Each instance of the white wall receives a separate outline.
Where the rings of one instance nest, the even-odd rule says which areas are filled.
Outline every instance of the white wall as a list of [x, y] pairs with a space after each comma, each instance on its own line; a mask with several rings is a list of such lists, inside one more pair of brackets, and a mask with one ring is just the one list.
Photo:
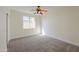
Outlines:
[[[14, 10], [11, 10], [10, 13], [10, 21], [9, 19], [10, 23], [9, 21], [10, 25], [9, 23], [10, 27], [10, 39], [19, 38], [19, 37], [23, 37], [31, 35], [39, 34], [41, 30], [40, 31], [41, 25], [41, 17], [39, 16], [32, 15], [27, 13], [21, 12], [17, 10], [18, 11]], [[23, 23], [22, 25], [23, 21], [23, 16], [31, 16], [35, 17], [36, 27], [35, 29], [23, 29]]]
[[6, 26], [6, 20], [7, 22], [6, 17], [6, 13], [8, 13], [8, 10], [4, 7], [0, 7], [0, 52], [4, 51], [2, 52], [7, 51], [7, 45], [6, 41], [8, 40], [6, 36], [7, 35], [6, 30], [7, 29]]
[[62, 40], [66, 42], [74, 44], [78, 46], [79, 46], [79, 7], [71, 7], [73, 6], [69, 7], [56, 7], [52, 6], [54, 7], [46, 7], [48, 10], [48, 14], [43, 16], [43, 20], [42, 18], [43, 22], [43, 26], [44, 30], [47, 35], [52, 37], [55, 38]]

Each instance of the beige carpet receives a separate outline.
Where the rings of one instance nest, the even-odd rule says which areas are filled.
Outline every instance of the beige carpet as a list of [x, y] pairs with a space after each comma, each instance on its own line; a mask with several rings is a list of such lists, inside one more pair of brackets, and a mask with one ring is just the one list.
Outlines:
[[32, 36], [21, 38], [15, 39], [11, 39], [13, 40], [9, 41], [8, 46], [8, 52], [74, 52], [79, 51], [79, 47], [69, 44], [59, 40], [52, 38], [51, 38], [47, 36], [43, 36], [35, 35], [37, 36]]

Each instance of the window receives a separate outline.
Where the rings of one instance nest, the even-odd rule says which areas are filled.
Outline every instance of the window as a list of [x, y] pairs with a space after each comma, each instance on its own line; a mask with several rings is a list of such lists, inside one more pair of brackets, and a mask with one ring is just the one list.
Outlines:
[[35, 18], [33, 17], [27, 16], [23, 16], [23, 29], [28, 29], [35, 28]]

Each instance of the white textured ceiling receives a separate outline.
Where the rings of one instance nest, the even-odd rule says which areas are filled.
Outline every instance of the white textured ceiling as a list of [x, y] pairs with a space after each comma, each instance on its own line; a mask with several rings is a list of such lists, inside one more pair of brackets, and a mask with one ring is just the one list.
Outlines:
[[7, 8], [20, 11], [24, 12], [28, 12], [29, 13], [34, 12], [31, 10], [37, 8], [34, 6], [11, 6], [7, 7]]
[[[34, 10], [38, 7], [36, 6], [6, 6], [6, 8], [7, 8], [20, 11], [28, 13], [32, 13], [36, 11], [32, 11]], [[51, 8], [46, 6], [45, 6], [41, 6], [46, 9]]]

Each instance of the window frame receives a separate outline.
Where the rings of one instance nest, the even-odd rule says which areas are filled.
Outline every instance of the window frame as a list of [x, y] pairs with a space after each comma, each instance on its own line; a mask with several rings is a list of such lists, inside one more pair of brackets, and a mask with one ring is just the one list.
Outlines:
[[[23, 16], [23, 29], [35, 29], [36, 27], [35, 17], [32, 16], [27, 16]], [[24, 26], [24, 22], [25, 22], [24, 17], [26, 18], [27, 17], [28, 17], [28, 27], [26, 27]], [[30, 19], [33, 17], [34, 18], [34, 22], [31, 23], [32, 20]], [[35, 25], [31, 27], [31, 24], [34, 23], [33, 25]]]

